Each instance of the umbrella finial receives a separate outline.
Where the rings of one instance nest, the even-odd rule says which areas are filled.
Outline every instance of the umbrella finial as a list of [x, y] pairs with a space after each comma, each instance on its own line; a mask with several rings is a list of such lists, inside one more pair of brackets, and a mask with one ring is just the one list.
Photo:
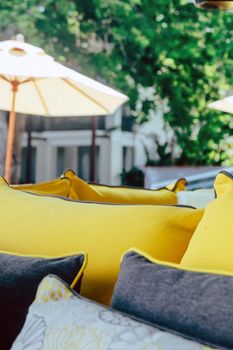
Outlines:
[[12, 92], [16, 93], [18, 91], [18, 87], [20, 84], [20, 82], [16, 80], [12, 81], [11, 82], [12, 88]]

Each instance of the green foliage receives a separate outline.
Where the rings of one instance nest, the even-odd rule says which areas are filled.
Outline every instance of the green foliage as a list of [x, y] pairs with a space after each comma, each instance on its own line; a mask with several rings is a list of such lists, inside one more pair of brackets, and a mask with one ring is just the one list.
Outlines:
[[[228, 160], [227, 146], [221, 146], [225, 138], [232, 134], [231, 117], [207, 108], [208, 102], [219, 99], [221, 91], [229, 89], [233, 82], [233, 39], [233, 13], [203, 11], [194, 7], [192, 3], [184, 0], [33, 0], [1, 0], [0, 5], [0, 26], [2, 39], [20, 31], [30, 43], [44, 47], [46, 51], [67, 64], [95, 78], [101, 78], [114, 87], [120, 89], [129, 96], [132, 114], [141, 122], [147, 121], [150, 109], [156, 110], [158, 102], [156, 95], [168, 100], [169, 110], [165, 115], [165, 119], [173, 128], [178, 143], [182, 150], [181, 156], [176, 160], [176, 164], [220, 164]], [[141, 109], [137, 108], [139, 86], [155, 88], [154, 98], [143, 99]]]

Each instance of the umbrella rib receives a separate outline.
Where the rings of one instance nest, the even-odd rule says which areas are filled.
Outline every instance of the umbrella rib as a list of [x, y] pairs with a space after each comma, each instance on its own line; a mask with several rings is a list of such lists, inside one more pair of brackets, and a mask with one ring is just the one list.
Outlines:
[[0, 74], [0, 78], [5, 81], [6, 81], [11, 84], [11, 81], [5, 77], [1, 75]]
[[0, 78], [6, 81], [11, 84], [13, 81], [18, 81], [19, 84], [23, 84], [26, 83], [31, 82], [32, 79], [30, 78], [26, 79], [22, 81], [18, 80], [15, 76], [15, 79], [11, 80], [2, 75], [0, 75]]
[[70, 81], [65, 78], [62, 78], [63, 81], [72, 87], [72, 88], [81, 93], [81, 94], [89, 99], [101, 108], [107, 113], [105, 114], [109, 114], [109, 110], [99, 102], [95, 99], [86, 93], [81, 89], [74, 84]]
[[32, 78], [32, 81], [36, 91], [43, 106], [47, 115], [49, 115], [49, 112], [45, 101], [43, 95], [42, 95], [40, 90], [34, 78]]

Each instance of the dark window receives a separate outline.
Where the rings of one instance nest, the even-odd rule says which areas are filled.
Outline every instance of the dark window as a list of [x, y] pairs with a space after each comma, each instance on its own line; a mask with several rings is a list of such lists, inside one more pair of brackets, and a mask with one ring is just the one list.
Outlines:
[[134, 159], [134, 153], [133, 155], [134, 150], [133, 147], [128, 147], [124, 146], [123, 149], [123, 159], [122, 170], [124, 171], [128, 171], [133, 167]]
[[30, 176], [28, 180], [27, 177], [27, 162], [28, 164], [27, 155], [27, 147], [23, 147], [22, 149], [21, 158], [21, 172], [20, 183], [27, 183], [27, 182], [31, 183], [35, 183], [35, 178], [36, 160], [36, 147], [32, 147], [31, 149], [30, 164]]
[[[89, 146], [79, 146], [78, 149], [77, 172], [79, 177], [80, 177], [86, 181], [90, 181], [90, 163], [91, 151], [91, 147]], [[95, 172], [96, 182], [98, 182], [99, 176], [99, 146], [96, 146], [96, 159]]]
[[57, 157], [56, 172], [56, 176], [58, 177], [64, 172], [65, 168], [65, 147], [58, 147], [57, 150]]

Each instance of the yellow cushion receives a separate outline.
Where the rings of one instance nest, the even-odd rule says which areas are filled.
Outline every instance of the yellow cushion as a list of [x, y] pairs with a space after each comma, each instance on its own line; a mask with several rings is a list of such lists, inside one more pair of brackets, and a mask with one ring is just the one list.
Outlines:
[[224, 194], [228, 191], [231, 191], [232, 186], [233, 182], [233, 176], [229, 173], [225, 171], [221, 171], [216, 177], [214, 184], [215, 193], [217, 197], [219, 197]]
[[71, 181], [70, 179], [66, 177], [61, 177], [63, 178], [58, 178], [47, 182], [43, 182], [35, 184], [33, 184], [11, 185], [12, 188], [23, 191], [27, 191], [33, 193], [43, 195], [52, 195], [63, 196], [68, 198], [69, 196], [70, 189], [71, 185]]
[[209, 204], [202, 219], [199, 224], [191, 240], [188, 248], [182, 260], [181, 266], [209, 269], [215, 269], [229, 271], [233, 272], [233, 224], [232, 220], [233, 206], [233, 183], [232, 176], [225, 173], [220, 173], [216, 178], [214, 186], [217, 196], [217, 198]]
[[1, 221], [0, 246], [2, 250], [13, 251], [23, 254], [39, 254], [52, 256], [65, 255], [77, 251], [85, 251], [88, 255], [88, 264], [82, 282], [82, 294], [88, 297], [104, 303], [109, 303], [118, 272], [121, 254], [132, 246], [142, 249], [156, 258], [167, 261], [179, 263], [186, 249], [192, 235], [203, 214], [203, 210], [184, 208], [173, 206], [125, 205], [101, 204], [72, 201], [54, 197], [36, 196], [10, 188], [4, 180], [0, 177], [0, 205]]
[[126, 187], [118, 187], [90, 184], [79, 178], [72, 170], [69, 170], [64, 173], [64, 176], [70, 178], [72, 182], [72, 186], [70, 192], [70, 199], [78, 199], [87, 201], [100, 202], [122, 204], [161, 204], [159, 205], [167, 204], [171, 205], [173, 204], [177, 204], [177, 197], [176, 192], [180, 190], [184, 190], [186, 181], [183, 179], [178, 180], [176, 183], [171, 184], [169, 188], [163, 188], [158, 190], [154, 190], [138, 189]]
[[181, 178], [176, 181], [172, 183], [165, 187], [168, 189], [175, 192], [185, 191], [186, 189], [187, 182], [185, 178]]

